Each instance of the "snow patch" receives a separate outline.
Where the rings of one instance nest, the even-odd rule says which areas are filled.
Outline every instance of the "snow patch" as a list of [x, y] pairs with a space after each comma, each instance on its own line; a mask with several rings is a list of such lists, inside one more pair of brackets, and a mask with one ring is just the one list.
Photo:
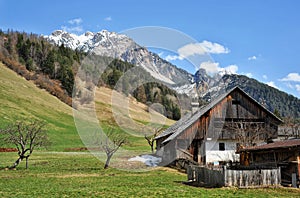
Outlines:
[[162, 158], [161, 157], [157, 157], [152, 155], [141, 155], [139, 156], [138, 156], [128, 159], [128, 161], [138, 161], [143, 163], [148, 166], [153, 167], [159, 166], [158, 165], [162, 160]]
[[186, 94], [190, 96], [196, 96], [197, 94], [196, 88], [196, 84], [194, 83], [190, 83], [192, 84], [186, 84], [182, 86], [174, 87], [173, 88], [176, 92], [182, 94]]

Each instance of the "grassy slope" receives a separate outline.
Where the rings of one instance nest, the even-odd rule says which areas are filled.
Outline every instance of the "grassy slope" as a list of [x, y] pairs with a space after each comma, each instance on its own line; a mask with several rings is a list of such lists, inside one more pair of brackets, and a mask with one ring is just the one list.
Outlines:
[[[48, 124], [49, 135], [52, 142], [51, 150], [62, 151], [67, 148], [76, 148], [84, 146], [81, 141], [76, 130], [74, 122], [71, 108], [45, 91], [38, 88], [31, 82], [27, 81], [0, 63], [0, 127], [17, 119], [22, 119], [28, 117], [33, 117], [45, 120]], [[96, 106], [98, 117], [105, 128], [111, 125], [117, 126], [116, 123], [110, 121], [114, 119], [111, 110], [111, 90], [107, 88], [101, 88], [96, 90]], [[148, 122], [150, 117], [148, 112], [146, 111], [147, 107], [143, 104], [137, 102], [131, 98], [130, 101], [130, 116], [138, 122], [143, 123]], [[138, 137], [130, 136], [130, 146], [127, 146], [127, 149], [149, 150], [149, 147], [143, 137]], [[171, 125], [174, 121], [167, 119], [166, 124]], [[132, 130], [140, 131], [140, 128]], [[119, 94], [117, 97], [124, 97]], [[121, 130], [117, 127], [119, 131]]]
[[[125, 149], [130, 150], [149, 151], [149, 146], [143, 136], [145, 135], [141, 132], [144, 130], [144, 126], [151, 122], [151, 117], [147, 109], [148, 108], [145, 104], [137, 102], [136, 99], [131, 97], [127, 98], [123, 95], [118, 93], [114, 93], [113, 96], [114, 97], [120, 100], [127, 100], [128, 98], [129, 104], [128, 106], [129, 110], [129, 115], [127, 115], [127, 108], [123, 107], [122, 103], [115, 102], [113, 103], [114, 107], [124, 113], [123, 115], [134, 122], [134, 125], [129, 124], [125, 119], [124, 124], [127, 131], [132, 134], [137, 134], [137, 136], [129, 135], [129, 139], [130, 145], [125, 146]], [[112, 90], [108, 88], [102, 87], [97, 89], [95, 94], [96, 106], [96, 110], [98, 118], [101, 118], [100, 123], [101, 121], [101, 126], [106, 127], [110, 125], [118, 126], [114, 121], [114, 116], [112, 111]], [[172, 125], [175, 121], [168, 119], [160, 114], [153, 114], [156, 119], [161, 118], [160, 121], [163, 120], [163, 124], [168, 126]], [[117, 130], [120, 130], [120, 127], [117, 127]]]
[[41, 119], [46, 121], [49, 132], [50, 139], [52, 143], [51, 149], [58, 150], [62, 150], [66, 147], [76, 147], [83, 146], [75, 128], [71, 108], [56, 98], [45, 91], [38, 88], [31, 82], [27, 81], [6, 67], [2, 64], [0, 64], [0, 118], [0, 126], [2, 126], [17, 119], [19, 120], [24, 118], [31, 117]]

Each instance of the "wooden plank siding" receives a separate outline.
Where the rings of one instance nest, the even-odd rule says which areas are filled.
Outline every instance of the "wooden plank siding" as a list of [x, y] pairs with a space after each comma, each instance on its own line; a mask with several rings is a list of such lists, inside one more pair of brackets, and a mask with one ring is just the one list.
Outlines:
[[257, 187], [255, 188], [266, 187], [275, 187], [280, 186], [281, 180], [281, 168], [266, 169], [246, 170], [233, 170], [224, 168], [216, 170], [217, 169], [211, 169], [204, 167], [190, 165], [187, 169], [187, 173], [188, 181], [193, 181], [196, 186], [213, 187], [229, 186], [233, 186], [241, 188], [250, 188]]
[[[185, 130], [181, 134], [178, 138], [178, 140], [184, 140], [188, 139], [188, 142], [192, 143], [192, 139], [197, 140], [202, 140], [208, 138], [219, 140], [236, 140], [236, 135], [234, 130], [224, 127], [227, 123], [232, 122], [239, 122], [264, 123], [264, 129], [267, 133], [272, 134], [272, 138], [277, 138], [277, 126], [279, 122], [270, 118], [266, 110], [256, 103], [252, 101], [246, 96], [237, 90], [231, 93], [212, 108], [205, 114], [200, 117], [197, 121], [192, 124]], [[195, 147], [194, 149], [192, 144], [188, 150], [194, 156]], [[260, 137], [261, 141], [264, 141], [264, 136]]]
[[[194, 157], [193, 159], [199, 162], [205, 162], [205, 157], [203, 160], [201, 155], [205, 155], [205, 143], [208, 139], [213, 140], [228, 140], [238, 143], [237, 134], [238, 129], [228, 128], [229, 124], [235, 123], [239, 124], [240, 123], [255, 124], [262, 126], [261, 129], [262, 134], [259, 141], [265, 141], [267, 136], [269, 139], [277, 137], [278, 125], [282, 123], [282, 121], [238, 87], [237, 87], [222, 95], [221, 95], [209, 104], [201, 108], [187, 119], [177, 123], [174, 127], [171, 126], [169, 131], [166, 131], [167, 136], [162, 136], [157, 139], [157, 145], [163, 146], [167, 145], [169, 141], [175, 141], [175, 149], [184, 149]], [[185, 152], [179, 152], [181, 157]]]

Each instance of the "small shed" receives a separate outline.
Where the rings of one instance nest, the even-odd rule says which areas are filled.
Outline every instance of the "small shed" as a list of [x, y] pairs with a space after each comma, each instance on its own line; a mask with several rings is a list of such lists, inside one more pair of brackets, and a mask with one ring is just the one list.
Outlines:
[[244, 148], [239, 150], [240, 156], [240, 161], [241, 165], [251, 166], [258, 167], [264, 166], [275, 167], [281, 167], [281, 180], [283, 185], [291, 185], [295, 186], [300, 184], [300, 139], [293, 139], [291, 140], [277, 141], [277, 142]]

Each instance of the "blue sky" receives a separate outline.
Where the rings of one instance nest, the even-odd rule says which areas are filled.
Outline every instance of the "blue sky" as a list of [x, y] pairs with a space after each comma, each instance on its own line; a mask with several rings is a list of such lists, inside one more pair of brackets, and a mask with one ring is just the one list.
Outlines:
[[[193, 1], [160, 1], [156, 0], [148, 1], [135, 0], [85, 1], [60, 1], [56, 0], [48, 1], [27, 0], [27, 1], [0, 0], [0, 29], [5, 30], [10, 29], [46, 35], [57, 29], [64, 29], [80, 35], [86, 31], [96, 32], [105, 29], [116, 32], [120, 32], [132, 28], [144, 26], [161, 26], [178, 30], [194, 38], [212, 57], [213, 61], [202, 67], [211, 67], [218, 70], [227, 69], [235, 73], [244, 74], [276, 87], [300, 98], [300, 43], [300, 1], [294, 0], [283, 1], [279, 0], [250, 0], [246, 1], [232, 0], [223, 1], [219, 0]], [[178, 59], [171, 61], [180, 67], [187, 67], [185, 61], [179, 58], [181, 54], [170, 54], [163, 52], [162, 57], [170, 59]], [[195, 72], [188, 67], [190, 72]]]

